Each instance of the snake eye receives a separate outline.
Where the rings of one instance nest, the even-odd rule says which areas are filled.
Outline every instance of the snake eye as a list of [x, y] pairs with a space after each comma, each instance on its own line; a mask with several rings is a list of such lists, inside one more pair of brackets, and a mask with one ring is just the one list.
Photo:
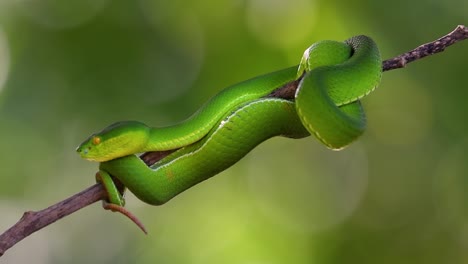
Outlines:
[[101, 138], [96, 136], [92, 138], [92, 142], [94, 145], [98, 145], [101, 141]]

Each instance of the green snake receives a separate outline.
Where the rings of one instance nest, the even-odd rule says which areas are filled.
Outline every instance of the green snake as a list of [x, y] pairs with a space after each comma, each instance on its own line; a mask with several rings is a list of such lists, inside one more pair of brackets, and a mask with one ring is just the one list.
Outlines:
[[[223, 90], [204, 105], [191, 117], [184, 122], [168, 127], [154, 128], [136, 121], [118, 122], [89, 137], [77, 148], [77, 152], [85, 159], [100, 162], [97, 180], [103, 184], [108, 194], [108, 199], [105, 203], [105, 208], [122, 212], [124, 204], [122, 185], [144, 202], [155, 205], [164, 204], [176, 195], [232, 166], [260, 143], [274, 136], [283, 136], [291, 138], [301, 138], [313, 135], [329, 148], [337, 150], [343, 148], [359, 137], [365, 129], [366, 121], [363, 109], [359, 100], [371, 92], [379, 84], [382, 73], [381, 58], [377, 46], [372, 39], [366, 36], [355, 36], [343, 42], [331, 41], [321, 41], [314, 44], [305, 51], [299, 65], [260, 76], [232, 86]], [[286, 99], [267, 96], [275, 90], [295, 80], [299, 80], [294, 99]], [[168, 153], [149, 167], [137, 154], [144, 152]]]

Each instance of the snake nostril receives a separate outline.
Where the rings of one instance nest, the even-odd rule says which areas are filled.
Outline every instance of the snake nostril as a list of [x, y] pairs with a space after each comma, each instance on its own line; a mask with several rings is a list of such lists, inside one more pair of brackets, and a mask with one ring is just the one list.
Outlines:
[[83, 155], [87, 155], [89, 151], [89, 148], [85, 148], [79, 151], [79, 152], [83, 154]]

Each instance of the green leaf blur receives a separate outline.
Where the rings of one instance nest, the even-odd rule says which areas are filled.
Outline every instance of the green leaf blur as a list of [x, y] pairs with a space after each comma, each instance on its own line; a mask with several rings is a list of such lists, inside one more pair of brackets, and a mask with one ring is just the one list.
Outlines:
[[[360, 140], [341, 152], [331, 152], [313, 138], [299, 140], [273, 139], [261, 145], [231, 169], [185, 192], [165, 205], [157, 207], [144, 204], [130, 194], [126, 206], [146, 224], [150, 234], [146, 237], [126, 218], [103, 210], [96, 203], [32, 235], [8, 251], [1, 260], [7, 263], [222, 263], [226, 264], [331, 263], [468, 263], [468, 137], [466, 76], [468, 67], [468, 43], [462, 42], [437, 55], [410, 64], [407, 68], [384, 73], [381, 86], [363, 100], [368, 117], [368, 130]], [[268, 72], [298, 64], [304, 50], [315, 41], [326, 39], [343, 40], [357, 34], [368, 34], [378, 43], [385, 60], [446, 34], [457, 25], [468, 22], [468, 2], [464, 0], [379, 1], [269, 0], [194, 1], [48, 0], [1, 0], [0, 5], [0, 228], [0, 233], [18, 220], [24, 211], [45, 208], [93, 184], [97, 164], [80, 159], [74, 150], [88, 135], [118, 120], [138, 120], [156, 126], [170, 125], [185, 119], [207, 100], [228, 85]]]

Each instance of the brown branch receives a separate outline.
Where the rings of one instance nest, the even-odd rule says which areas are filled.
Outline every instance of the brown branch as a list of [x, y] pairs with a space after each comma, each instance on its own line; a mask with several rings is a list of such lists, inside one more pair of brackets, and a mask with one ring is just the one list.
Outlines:
[[[87, 189], [43, 210], [25, 212], [21, 219], [9, 229], [0, 235], [0, 256], [2, 256], [7, 250], [26, 237], [52, 223], [72, 213], [93, 203], [107, 198], [106, 192], [101, 184], [95, 184]], [[383, 71], [386, 71], [405, 67], [409, 63], [427, 56], [435, 54], [442, 51], [449, 46], [455, 43], [468, 38], [468, 30], [464, 25], [459, 25], [455, 30], [443, 37], [437, 40], [420, 46], [413, 50], [383, 62]], [[276, 90], [268, 96], [291, 99], [294, 98], [294, 94], [300, 80], [296, 80]], [[160, 153], [158, 152], [148, 152], [141, 157], [149, 164], [153, 163], [165, 155], [169, 154], [169, 152]]]
[[107, 194], [101, 184], [96, 184], [58, 203], [40, 211], [29, 211], [25, 212], [19, 221], [14, 225], [2, 234], [0, 236], [0, 256], [4, 255], [4, 252], [26, 237], [52, 223], [68, 215], [93, 203], [106, 198]]
[[443, 51], [449, 46], [468, 38], [468, 28], [463, 25], [458, 25], [453, 31], [446, 35], [432, 42], [427, 43], [420, 46], [410, 51], [400, 55], [394, 58], [383, 61], [383, 71], [386, 71], [405, 67], [407, 64], [430, 55], [432, 55]]

